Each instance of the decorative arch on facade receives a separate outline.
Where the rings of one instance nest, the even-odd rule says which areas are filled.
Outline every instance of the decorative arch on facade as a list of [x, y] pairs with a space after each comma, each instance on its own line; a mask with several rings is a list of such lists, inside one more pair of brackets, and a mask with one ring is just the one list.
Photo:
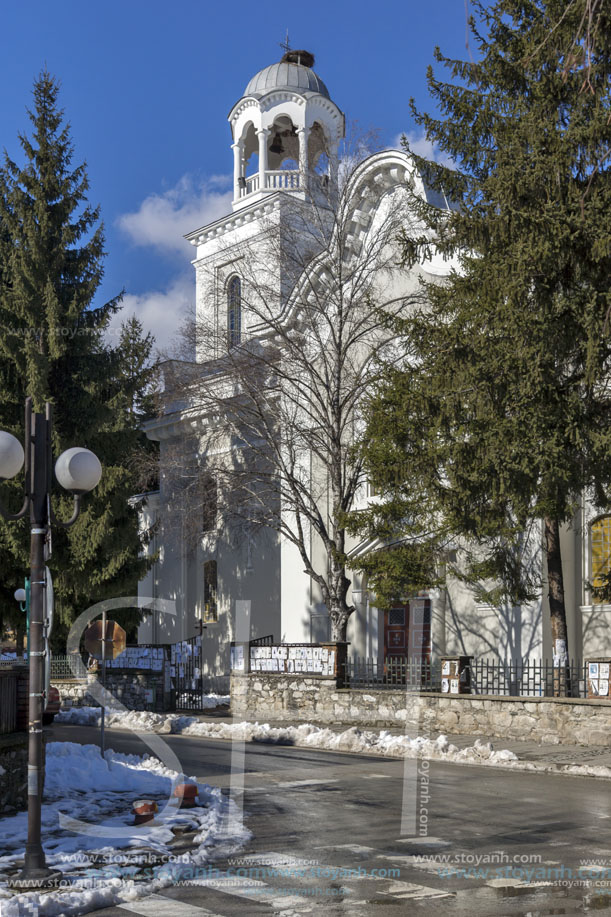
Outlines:
[[228, 280], [226, 286], [227, 308], [227, 334], [228, 348], [232, 348], [241, 342], [242, 330], [242, 284], [240, 276], [234, 273]]

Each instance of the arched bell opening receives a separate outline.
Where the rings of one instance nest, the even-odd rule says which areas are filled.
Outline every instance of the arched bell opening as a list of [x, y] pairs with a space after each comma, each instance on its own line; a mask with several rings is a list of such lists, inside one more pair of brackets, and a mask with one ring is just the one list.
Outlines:
[[276, 117], [269, 131], [268, 150], [268, 168], [273, 171], [284, 170], [299, 170], [299, 141], [296, 127], [287, 115], [281, 115]]
[[258, 172], [258, 154], [259, 148], [257, 136], [254, 124], [251, 121], [247, 126], [242, 138], [243, 146], [244, 172], [246, 178]]
[[234, 153], [234, 198], [244, 197], [257, 189], [259, 165], [259, 143], [254, 123], [250, 120], [243, 128], [240, 136], [233, 145]]
[[329, 144], [322, 125], [316, 121], [313, 124], [309, 132], [308, 141], [308, 170], [319, 175], [325, 174], [329, 175]]

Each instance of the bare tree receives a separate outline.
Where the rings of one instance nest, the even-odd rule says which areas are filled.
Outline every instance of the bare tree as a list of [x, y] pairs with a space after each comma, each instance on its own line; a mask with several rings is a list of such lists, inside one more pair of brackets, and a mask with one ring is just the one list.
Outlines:
[[[305, 571], [317, 587], [330, 616], [332, 639], [344, 641], [350, 615], [346, 520], [366, 482], [355, 443], [363, 429], [362, 410], [368, 393], [378, 376], [380, 358], [392, 345], [386, 318], [401, 312], [418, 289], [408, 294], [398, 282], [399, 235], [406, 222], [406, 190], [400, 183], [409, 173], [407, 157], [399, 153], [380, 153], [377, 183], [372, 182], [371, 160], [334, 183], [324, 171], [324, 151], [320, 151], [323, 168], [308, 175], [308, 199], [279, 195], [280, 204], [252, 235], [227, 252], [232, 264], [239, 264], [239, 278], [236, 282], [234, 315], [230, 290], [227, 317], [210, 306], [215, 300], [216, 270], [200, 264], [198, 318], [185, 327], [184, 347], [196, 349], [196, 361], [166, 363], [166, 409], [180, 403], [183, 426], [194, 439], [180, 443], [173, 465], [183, 493], [185, 514], [198, 518], [197, 498], [210, 493], [210, 480], [217, 482], [215, 498], [223, 525], [250, 540], [261, 526], [273, 530], [297, 548]], [[165, 474], [172, 462], [166, 449]], [[403, 156], [403, 170], [395, 168]], [[395, 157], [394, 173], [388, 163]]]

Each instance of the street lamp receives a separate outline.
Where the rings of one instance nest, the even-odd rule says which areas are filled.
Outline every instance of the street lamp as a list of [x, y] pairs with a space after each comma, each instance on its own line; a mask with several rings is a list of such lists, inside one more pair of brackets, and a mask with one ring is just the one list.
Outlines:
[[[14, 598], [19, 604], [21, 612], [26, 614], [26, 650], [29, 657], [29, 622], [30, 618], [29, 599], [29, 579], [26, 577], [25, 584], [25, 588], [19, 588], [14, 593]], [[21, 656], [23, 659], [23, 641], [20, 641], [21, 651]]]
[[65, 522], [55, 517], [50, 500], [52, 481], [52, 459], [51, 442], [52, 422], [51, 405], [47, 402], [45, 414], [32, 412], [32, 399], [28, 397], [25, 404], [25, 451], [18, 439], [6, 431], [0, 431], [0, 481], [14, 478], [25, 465], [25, 498], [19, 513], [8, 513], [0, 503], [0, 512], [7, 520], [23, 519], [29, 510], [31, 530], [30, 567], [30, 587], [29, 710], [28, 777], [28, 836], [22, 873], [11, 883], [14, 887], [28, 889], [45, 887], [55, 883], [58, 874], [47, 866], [41, 839], [41, 810], [44, 773], [44, 750], [42, 730], [42, 717], [44, 705], [45, 660], [48, 650], [44, 640], [45, 610], [45, 550], [51, 523], [64, 527], [70, 527], [79, 516], [81, 495], [93, 489], [100, 480], [102, 469], [98, 458], [87, 449], [71, 448], [60, 455], [55, 466], [55, 473], [60, 485], [74, 495], [74, 508], [71, 518]]

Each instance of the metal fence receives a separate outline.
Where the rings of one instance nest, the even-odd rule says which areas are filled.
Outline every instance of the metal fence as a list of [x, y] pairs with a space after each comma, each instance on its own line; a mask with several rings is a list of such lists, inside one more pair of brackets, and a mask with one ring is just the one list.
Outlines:
[[0, 734], [5, 734], [13, 732], [16, 728], [17, 716], [18, 674], [5, 669], [0, 678]]
[[175, 708], [181, 710], [200, 711], [203, 707], [202, 648], [202, 636], [196, 636], [172, 645], [170, 650], [171, 672], [171, 684], [175, 694]]
[[51, 659], [51, 679], [60, 681], [65, 680], [86, 680], [87, 676], [87, 668], [83, 660], [80, 655], [53, 655]]
[[511, 696], [568, 696], [578, 698], [587, 696], [587, 688], [586, 665], [580, 661], [572, 660], [565, 666], [555, 666], [548, 660], [515, 660], [503, 662], [478, 659], [471, 663], [471, 674], [473, 693], [490, 695]]
[[421, 658], [389, 657], [383, 662], [376, 659], [361, 657], [356, 657], [346, 661], [344, 685], [353, 688], [367, 688], [390, 689], [401, 687], [413, 692], [438, 692], [441, 688], [441, 668], [440, 663]]
[[249, 642], [250, 646], [271, 646], [274, 642], [274, 635], [272, 634], [252, 639]]
[[[476, 659], [470, 664], [471, 693], [481, 695], [526, 697], [554, 696], [587, 697], [586, 665], [582, 661], [571, 660], [566, 667], [558, 667], [548, 660], [513, 660], [509, 661], [482, 659]], [[355, 657], [345, 662], [345, 687], [387, 690], [398, 688], [415, 693], [441, 692], [441, 660], [432, 661], [423, 658], [389, 657], [383, 661], [371, 658]]]

